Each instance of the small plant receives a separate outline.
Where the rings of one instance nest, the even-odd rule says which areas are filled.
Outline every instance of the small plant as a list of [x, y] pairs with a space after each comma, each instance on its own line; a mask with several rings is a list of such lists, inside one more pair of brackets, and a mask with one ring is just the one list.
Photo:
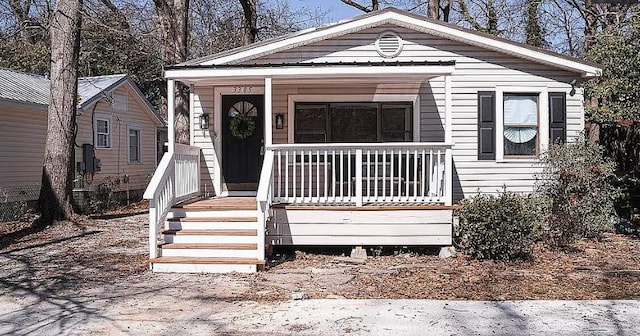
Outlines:
[[459, 212], [460, 220], [457, 233], [459, 246], [467, 253], [477, 259], [512, 260], [518, 259], [522, 260], [530, 258], [533, 252], [533, 246], [538, 236], [538, 230], [545, 217], [545, 210], [547, 202], [542, 198], [528, 195], [517, 194], [505, 191], [496, 196], [480, 194], [469, 199], [462, 200]]
[[95, 190], [91, 198], [91, 202], [90, 204], [92, 212], [103, 212], [111, 209], [118, 205], [118, 200], [114, 197], [114, 193], [119, 186], [121, 182], [118, 177], [106, 177], [103, 181], [96, 185]]
[[565, 246], [580, 238], [599, 237], [602, 232], [611, 228], [610, 218], [614, 211], [614, 201], [619, 196], [612, 183], [615, 179], [614, 172], [614, 163], [603, 155], [603, 150], [601, 146], [589, 142], [582, 138], [575, 142], [562, 145], [551, 145], [548, 151], [542, 158], [543, 172], [539, 175], [535, 190], [542, 195], [547, 196], [551, 201], [551, 212], [545, 231], [548, 241], [555, 246]]

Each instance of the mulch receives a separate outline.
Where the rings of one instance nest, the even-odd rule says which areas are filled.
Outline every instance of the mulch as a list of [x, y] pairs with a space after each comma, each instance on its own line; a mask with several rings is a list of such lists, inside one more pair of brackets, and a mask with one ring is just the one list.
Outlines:
[[[365, 265], [347, 266], [336, 262], [335, 255], [297, 251], [293, 259], [273, 267], [270, 272], [285, 272], [289, 273], [310, 268], [343, 268], [345, 274], [354, 275], [353, 280], [331, 289], [329, 294], [348, 298], [429, 299], [484, 300], [531, 300], [536, 299], [549, 300], [640, 299], [640, 240], [633, 237], [607, 233], [601, 240], [583, 240], [564, 250], [552, 249], [541, 243], [536, 244], [534, 260], [522, 262], [476, 260], [459, 253], [454, 257], [442, 260], [438, 255], [405, 253], [368, 258]], [[304, 293], [311, 298], [322, 298], [327, 296], [327, 290]]]

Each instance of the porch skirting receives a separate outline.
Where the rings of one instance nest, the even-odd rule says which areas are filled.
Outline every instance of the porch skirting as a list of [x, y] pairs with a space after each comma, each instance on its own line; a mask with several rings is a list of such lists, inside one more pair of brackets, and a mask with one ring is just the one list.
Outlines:
[[273, 218], [268, 222], [266, 236], [267, 244], [278, 245], [450, 245], [452, 241], [452, 231], [453, 209], [418, 210], [409, 208], [396, 208], [390, 207], [385, 211], [355, 210], [355, 207], [344, 207], [339, 211], [335, 211], [339, 208], [321, 210], [311, 207], [307, 210], [302, 206], [296, 206], [292, 208], [273, 208]]

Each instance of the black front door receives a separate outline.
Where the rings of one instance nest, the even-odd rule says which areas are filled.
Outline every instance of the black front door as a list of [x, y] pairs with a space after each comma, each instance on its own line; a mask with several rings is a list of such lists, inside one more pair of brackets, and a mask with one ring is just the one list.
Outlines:
[[222, 160], [223, 174], [228, 190], [256, 190], [263, 158], [262, 148], [264, 144], [264, 113], [263, 109], [264, 97], [260, 95], [222, 95], [222, 142], [223, 156]]

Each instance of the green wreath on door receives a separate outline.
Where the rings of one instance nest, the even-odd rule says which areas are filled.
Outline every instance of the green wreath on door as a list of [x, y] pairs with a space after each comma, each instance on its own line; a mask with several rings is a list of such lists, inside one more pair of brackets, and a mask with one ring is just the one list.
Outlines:
[[229, 111], [229, 115], [231, 118], [230, 127], [231, 135], [239, 139], [246, 139], [253, 135], [255, 131], [256, 125], [255, 117], [253, 115], [257, 116], [257, 108], [251, 102], [242, 101], [233, 105]]

